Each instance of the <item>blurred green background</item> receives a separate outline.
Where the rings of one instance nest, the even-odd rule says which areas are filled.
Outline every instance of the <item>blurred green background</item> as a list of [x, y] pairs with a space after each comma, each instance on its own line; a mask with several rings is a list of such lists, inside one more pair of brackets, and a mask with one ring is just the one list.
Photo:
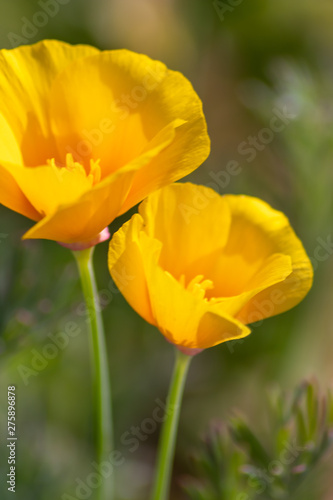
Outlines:
[[[243, 193], [260, 197], [287, 214], [313, 262], [315, 270], [314, 287], [304, 302], [293, 310], [253, 326], [253, 334], [242, 342], [223, 344], [197, 356], [191, 367], [184, 400], [175, 463], [172, 500], [186, 499], [179, 485], [181, 477], [189, 473], [189, 456], [213, 418], [228, 419], [235, 408], [246, 415], [251, 426], [259, 431], [265, 427], [265, 391], [273, 383], [291, 391], [301, 379], [316, 375], [323, 389], [332, 385], [333, 317], [332, 199], [333, 177], [333, 3], [328, 0], [309, 1], [233, 0], [58, 0], [51, 14], [43, 15], [51, 1], [14, 0], [0, 3], [0, 48], [7, 48], [48, 38], [56, 38], [72, 43], [88, 43], [103, 49], [126, 48], [145, 53], [166, 63], [170, 68], [182, 71], [191, 81], [202, 99], [212, 143], [210, 159], [187, 179], [202, 184], [215, 183], [219, 193]], [[7, 385], [17, 385], [18, 465], [16, 499], [21, 500], [64, 500], [65, 492], [75, 498], [76, 478], [84, 480], [92, 470], [94, 433], [88, 332], [83, 313], [82, 300], [75, 263], [69, 251], [52, 242], [44, 241], [22, 242], [20, 238], [32, 222], [0, 206], [0, 434], [1, 438], [0, 475], [1, 499], [6, 497], [7, 451], [5, 447]], [[107, 243], [96, 247], [95, 261], [104, 314], [113, 383], [117, 448], [126, 459], [118, 470], [118, 500], [144, 500], [148, 497], [158, 437], [158, 429], [142, 434], [135, 444], [124, 444], [124, 433], [133, 433], [133, 427], [142, 426], [166, 397], [173, 361], [173, 350], [161, 335], [133, 312], [111, 282], [106, 263]], [[321, 471], [322, 500], [332, 500], [333, 490], [328, 472], [333, 457], [328, 455]], [[81, 331], [63, 347], [56, 347], [52, 336], [65, 331], [69, 322], [74, 322]], [[238, 162], [240, 174], [228, 175], [229, 162]], [[271, 130], [271, 119], [283, 115], [278, 132]], [[127, 214], [112, 225], [114, 231], [128, 218]], [[38, 357], [40, 370], [26, 371], [36, 365]]]

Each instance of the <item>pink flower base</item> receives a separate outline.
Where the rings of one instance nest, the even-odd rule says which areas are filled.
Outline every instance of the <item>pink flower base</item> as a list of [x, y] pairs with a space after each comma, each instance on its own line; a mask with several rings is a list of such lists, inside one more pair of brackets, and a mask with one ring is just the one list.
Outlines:
[[93, 239], [89, 241], [72, 243], [66, 243], [58, 242], [60, 245], [73, 251], [77, 251], [84, 250], [88, 248], [92, 247], [109, 239], [110, 237], [110, 233], [108, 227], [107, 227], [102, 231]]
[[[183, 346], [178, 345], [169, 340], [165, 335], [165, 340], [176, 347], [179, 351], [186, 355], [191, 356], [198, 354], [204, 350], [205, 349], [195, 348], [190, 348]], [[161, 333], [163, 333], [162, 331]]]
[[178, 350], [182, 352], [182, 353], [186, 355], [193, 356], [198, 354], [204, 350], [205, 349], [195, 348], [189, 348], [181, 346], [176, 346]]

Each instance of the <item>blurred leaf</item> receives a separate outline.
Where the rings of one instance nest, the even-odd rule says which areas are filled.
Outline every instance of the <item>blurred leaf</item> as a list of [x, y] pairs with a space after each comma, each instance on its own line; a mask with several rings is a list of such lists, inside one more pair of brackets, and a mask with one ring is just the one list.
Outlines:
[[[300, 383], [291, 396], [283, 396], [275, 389], [267, 396], [271, 407], [273, 400], [277, 414], [271, 413], [270, 434], [264, 446], [242, 417], [231, 417], [228, 428], [216, 425], [198, 454], [197, 461], [204, 465], [193, 482], [188, 478], [186, 492], [191, 500], [199, 498], [199, 493], [205, 495], [208, 500], [240, 500], [242, 494], [246, 500], [298, 500], [302, 498], [301, 487], [305, 481], [309, 487], [307, 499], [318, 500], [315, 492], [312, 497], [309, 492], [319, 491], [321, 485], [311, 473], [313, 469], [323, 457], [331, 444], [332, 428], [328, 421], [331, 409], [331, 397], [329, 392], [324, 398], [320, 393], [318, 384], [315, 380]], [[266, 449], [275, 450], [271, 458]], [[213, 496], [206, 495], [207, 491], [214, 492]], [[281, 415], [287, 416], [281, 419]]]

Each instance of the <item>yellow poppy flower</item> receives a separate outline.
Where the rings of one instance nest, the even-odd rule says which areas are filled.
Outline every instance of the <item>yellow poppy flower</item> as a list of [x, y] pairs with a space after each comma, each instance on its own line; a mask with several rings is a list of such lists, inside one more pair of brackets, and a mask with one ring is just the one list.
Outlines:
[[244, 337], [250, 333], [249, 324], [288, 310], [300, 302], [311, 287], [313, 274], [312, 267], [300, 240], [296, 236], [284, 214], [273, 209], [266, 203], [254, 197], [233, 195], [221, 196], [209, 188], [186, 183], [170, 185], [150, 195], [139, 207], [139, 214], [135, 214], [111, 239], [109, 253], [109, 268], [112, 277], [129, 304], [147, 321], [156, 326], [169, 341], [184, 349], [204, 349], [232, 339]]
[[44, 41], [33, 45], [0, 52], [0, 203], [38, 222], [25, 234], [24, 238], [45, 238], [71, 244], [92, 241], [117, 216], [125, 212], [153, 191], [186, 175], [198, 167], [209, 155], [209, 141], [201, 102], [190, 83], [181, 73], [170, 70], [160, 62], [126, 50], [101, 51], [89, 46], [73, 46], [57, 41]]

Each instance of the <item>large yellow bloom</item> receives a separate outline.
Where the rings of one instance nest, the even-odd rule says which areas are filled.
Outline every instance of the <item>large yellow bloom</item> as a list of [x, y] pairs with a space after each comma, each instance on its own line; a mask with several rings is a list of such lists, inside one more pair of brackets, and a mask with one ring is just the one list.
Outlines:
[[57, 41], [44, 41], [34, 45], [0, 51], [0, 203], [38, 222], [25, 234], [25, 238], [44, 238], [68, 243], [87, 242], [95, 238], [114, 218], [139, 202], [151, 192], [188, 174], [200, 165], [209, 154], [209, 142], [201, 102], [188, 80], [182, 74], [170, 70], [162, 63], [126, 50], [100, 51], [90, 46], [73, 46]]
[[112, 238], [109, 251], [109, 267], [111, 275], [122, 293], [132, 307], [146, 320], [157, 327], [169, 341], [183, 348], [203, 349], [225, 341], [246, 336], [250, 333], [249, 324], [290, 309], [302, 300], [311, 287], [313, 274], [311, 264], [301, 243], [295, 234], [284, 214], [273, 209], [266, 203], [256, 198], [245, 196], [221, 196], [209, 188], [186, 183], [168, 186], [149, 196], [139, 207], [139, 214], [135, 214]]

